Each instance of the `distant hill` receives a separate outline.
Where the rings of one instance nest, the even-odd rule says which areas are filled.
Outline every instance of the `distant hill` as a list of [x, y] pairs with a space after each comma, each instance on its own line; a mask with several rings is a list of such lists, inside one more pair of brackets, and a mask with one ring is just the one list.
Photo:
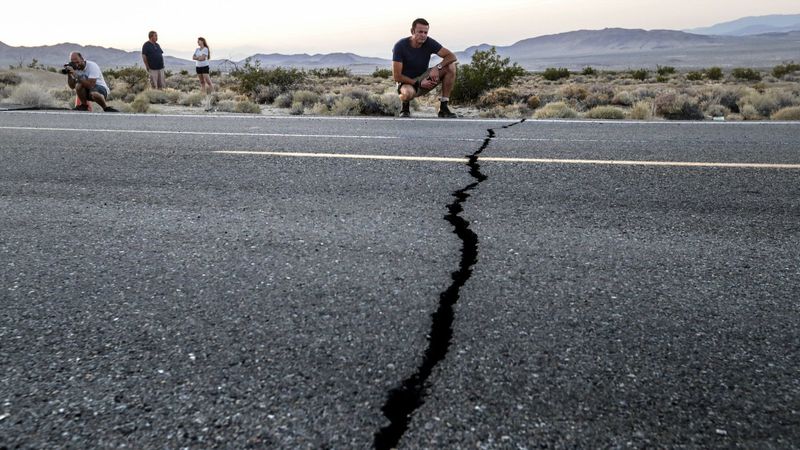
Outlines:
[[[575, 70], [588, 66], [607, 69], [618, 70], [634, 67], [653, 67], [657, 65], [668, 65], [681, 68], [699, 68], [713, 65], [723, 67], [745, 66], [766, 68], [790, 60], [800, 60], [800, 31], [750, 36], [709, 36], [670, 30], [648, 30], [611, 28], [602, 30], [583, 30], [544, 36], [523, 40], [509, 46], [496, 46], [499, 54], [512, 60], [529, 70], [542, 70], [548, 67], [564, 67]], [[457, 53], [460, 61], [469, 62], [475, 51], [488, 49], [492, 45], [482, 44]]]
[[731, 36], [746, 36], [770, 33], [784, 33], [794, 31], [800, 31], [800, 14], [792, 15], [777, 15], [757, 16], [747, 17], [728, 22], [722, 23], [707, 27], [683, 30], [690, 33], [708, 35]]

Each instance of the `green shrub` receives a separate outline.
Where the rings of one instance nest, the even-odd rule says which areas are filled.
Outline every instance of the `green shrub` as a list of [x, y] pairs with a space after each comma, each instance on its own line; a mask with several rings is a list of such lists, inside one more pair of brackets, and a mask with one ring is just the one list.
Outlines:
[[636, 80], [643, 81], [647, 79], [649, 75], [649, 71], [645, 69], [638, 69], [630, 72], [631, 77]]
[[690, 81], [699, 81], [703, 80], [704, 76], [703, 72], [695, 71], [691, 71], [686, 74], [686, 79]]
[[590, 110], [586, 113], [585, 117], [592, 119], [620, 120], [625, 118], [625, 114], [623, 110], [619, 108], [611, 106], [599, 106]]
[[656, 80], [656, 82], [661, 83], [666, 83], [670, 81], [670, 78], [667, 76], [661, 75], [657, 75]]
[[149, 81], [149, 75], [146, 69], [135, 67], [124, 67], [126, 68], [114, 69], [107, 69], [103, 72], [105, 77], [107, 77], [112, 91], [115, 86], [115, 80], [119, 80], [125, 82], [132, 93], [137, 94], [145, 90], [150, 86]]
[[676, 71], [675, 67], [669, 66], [663, 66], [657, 65], [657, 67], [656, 71], [658, 75], [663, 76], [674, 74]]
[[771, 117], [773, 120], [788, 121], [800, 121], [800, 106], [794, 106], [781, 109], [774, 113]]
[[775, 66], [772, 71], [773, 76], [778, 79], [782, 78], [786, 75], [794, 72], [800, 70], [800, 64], [796, 64], [792, 62], [782, 65]]
[[556, 81], [560, 79], [565, 79], [569, 78], [570, 74], [569, 70], [565, 68], [546, 68], [542, 75], [546, 80], [552, 81]]
[[336, 68], [324, 67], [326, 68], [314, 69], [310, 70], [308, 74], [321, 78], [351, 77], [352, 73], [349, 69], [345, 67], [340, 67]]
[[568, 119], [577, 117], [577, 113], [564, 102], [556, 102], [554, 103], [549, 103], [536, 111], [533, 118], [540, 119], [548, 119], [563, 118]]
[[762, 77], [759, 71], [749, 68], [734, 68], [731, 73], [733, 77], [739, 80], [754, 81], [761, 81]]
[[717, 67], [712, 67], [705, 70], [705, 74], [708, 79], [714, 81], [718, 81], [722, 79], [724, 75], [724, 74], [721, 68]]
[[471, 102], [477, 100], [482, 93], [495, 88], [509, 86], [515, 78], [524, 74], [525, 70], [516, 63], [510, 65], [510, 58], [502, 58], [497, 53], [496, 48], [492, 47], [489, 51], [476, 51], [472, 58], [471, 63], [459, 67], [456, 84], [451, 95], [451, 100]]
[[593, 68], [591, 66], [587, 66], [589, 67], [585, 67], [582, 71], [581, 74], [585, 76], [593, 76], [597, 75], [597, 71]]
[[387, 79], [391, 78], [393, 75], [393, 73], [391, 69], [383, 68], [377, 68], [377, 66], [375, 70], [372, 74], [373, 77]]
[[243, 67], [232, 71], [231, 76], [239, 83], [235, 88], [237, 92], [247, 95], [252, 99], [261, 98], [259, 89], [268, 85], [274, 94], [273, 98], [281, 93], [289, 90], [306, 79], [306, 75], [303, 71], [293, 68], [286, 69], [280, 67], [272, 69], [262, 69], [257, 59], [253, 65], [251, 62], [252, 58], [247, 58]]

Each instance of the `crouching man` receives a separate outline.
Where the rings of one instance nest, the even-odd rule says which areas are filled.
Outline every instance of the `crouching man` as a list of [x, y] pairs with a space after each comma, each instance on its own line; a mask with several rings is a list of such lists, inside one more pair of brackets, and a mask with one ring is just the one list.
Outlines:
[[[424, 19], [419, 18], [412, 23], [411, 36], [400, 40], [395, 45], [393, 51], [393, 78], [397, 83], [397, 91], [403, 105], [399, 117], [410, 117], [410, 101], [415, 97], [425, 95], [440, 84], [442, 85], [438, 117], [447, 118], [458, 117], [448, 109], [449, 97], [455, 85], [457, 56], [433, 39], [428, 37], [429, 23]], [[442, 58], [441, 63], [429, 68], [430, 57], [433, 53]]]
[[72, 52], [70, 55], [70, 64], [65, 66], [64, 71], [66, 73], [68, 86], [75, 90], [80, 103], [73, 109], [81, 111], [89, 111], [88, 101], [93, 101], [103, 108], [107, 112], [117, 112], [117, 110], [107, 105], [106, 100], [109, 94], [109, 90], [98, 65], [94, 62], [85, 60], [79, 52]]

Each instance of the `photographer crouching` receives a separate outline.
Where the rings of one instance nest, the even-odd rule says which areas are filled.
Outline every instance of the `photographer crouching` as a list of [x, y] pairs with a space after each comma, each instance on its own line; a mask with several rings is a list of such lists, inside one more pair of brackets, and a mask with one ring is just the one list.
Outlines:
[[94, 62], [85, 60], [79, 52], [70, 52], [70, 64], [65, 64], [60, 73], [67, 75], [67, 82], [69, 87], [75, 90], [80, 103], [75, 106], [74, 110], [83, 111], [89, 111], [88, 101], [93, 101], [102, 107], [105, 112], [118, 112], [117, 110], [107, 105], [106, 100], [109, 94], [109, 90], [98, 65]]

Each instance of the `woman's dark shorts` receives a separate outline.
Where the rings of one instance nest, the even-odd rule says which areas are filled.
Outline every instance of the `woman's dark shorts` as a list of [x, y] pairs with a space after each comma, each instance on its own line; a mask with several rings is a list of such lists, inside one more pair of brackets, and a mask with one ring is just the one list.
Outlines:
[[210, 72], [210, 66], [203, 66], [201, 67], [196, 67], [196, 73], [199, 74], [209, 74]]

